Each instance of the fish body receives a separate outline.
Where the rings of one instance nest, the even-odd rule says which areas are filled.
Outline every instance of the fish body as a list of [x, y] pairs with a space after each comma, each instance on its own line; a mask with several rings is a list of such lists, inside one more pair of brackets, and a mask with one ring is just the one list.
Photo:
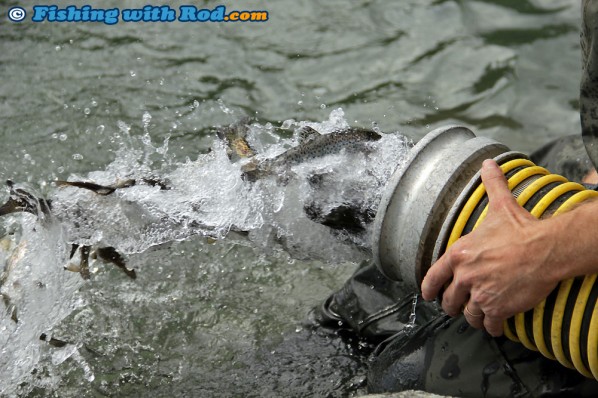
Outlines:
[[69, 186], [86, 189], [90, 190], [102, 196], [106, 196], [111, 194], [118, 189], [122, 188], [126, 188], [134, 186], [137, 182], [133, 179], [128, 179], [123, 181], [119, 181], [113, 185], [107, 186], [102, 185], [91, 182], [73, 181], [68, 181], [58, 180], [53, 182], [60, 187], [65, 186]]
[[351, 128], [334, 131], [328, 134], [321, 134], [315, 130], [309, 127], [304, 127], [298, 132], [299, 138], [299, 145], [289, 149], [276, 157], [259, 162], [251, 161], [242, 168], [244, 174], [244, 178], [253, 181], [265, 176], [270, 175], [285, 168], [289, 168], [293, 166], [329, 155], [340, 153], [343, 150], [355, 151], [356, 150], [362, 150], [367, 143], [379, 140], [382, 136], [374, 131], [356, 128]]
[[334, 131], [328, 134], [321, 134], [311, 128], [307, 128], [309, 133], [305, 134], [306, 128], [300, 133], [301, 141], [299, 145], [288, 150], [273, 159], [273, 165], [279, 165], [292, 166], [329, 155], [338, 153], [342, 150], [355, 150], [362, 149], [365, 143], [379, 140], [381, 135], [373, 131], [364, 129], [352, 128]]

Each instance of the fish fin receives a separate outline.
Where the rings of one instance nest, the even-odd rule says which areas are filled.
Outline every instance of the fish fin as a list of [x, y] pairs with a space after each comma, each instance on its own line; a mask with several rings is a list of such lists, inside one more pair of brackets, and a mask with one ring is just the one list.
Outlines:
[[81, 246], [80, 249], [81, 252], [80, 269], [79, 273], [84, 280], [86, 280], [90, 279], [89, 258], [90, 250], [90, 246]]
[[5, 306], [6, 308], [6, 313], [10, 315], [11, 320], [15, 322], [16, 323], [18, 323], [17, 309], [15, 305], [11, 302], [10, 296], [4, 293], [1, 293], [2, 298]]
[[300, 128], [296, 132], [299, 144], [303, 144], [307, 142], [308, 142], [316, 137], [321, 135], [321, 133], [320, 133], [311, 127], [307, 126], [304, 126]]
[[77, 244], [72, 244], [71, 247], [70, 255], [69, 259], [72, 259], [76, 253], [76, 252], [79, 247], [79, 245]]

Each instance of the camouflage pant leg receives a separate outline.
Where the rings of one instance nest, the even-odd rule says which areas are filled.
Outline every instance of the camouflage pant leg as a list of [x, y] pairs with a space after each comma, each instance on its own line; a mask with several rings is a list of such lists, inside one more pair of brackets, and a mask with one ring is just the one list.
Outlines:
[[411, 333], [400, 333], [378, 348], [378, 356], [371, 362], [367, 380], [369, 392], [378, 392], [401, 391], [409, 389], [421, 390], [439, 394], [463, 397], [509, 397], [569, 396], [582, 397], [598, 396], [598, 382], [586, 378], [575, 371], [565, 368], [555, 361], [549, 360], [517, 343], [512, 342], [505, 338], [493, 338], [485, 332], [470, 327], [463, 317], [451, 318], [446, 315], [441, 315]]
[[[315, 322], [324, 327], [335, 329], [345, 329], [358, 336], [375, 343], [382, 341], [403, 329], [405, 325], [418, 326], [427, 322], [440, 313], [440, 309], [436, 304], [423, 301], [415, 292], [405, 288], [404, 284], [389, 280], [372, 263], [364, 262], [340, 290], [331, 295], [321, 306], [315, 309]], [[412, 313], [416, 313], [416, 317], [412, 320]]]
[[[575, 371], [564, 368], [559, 364], [504, 338], [493, 338], [484, 332], [469, 327], [463, 317], [451, 318], [443, 314], [435, 304], [418, 300], [413, 307], [413, 292], [407, 291], [401, 283], [388, 280], [371, 263], [362, 265], [340, 290], [332, 295], [317, 311], [316, 319], [322, 326], [335, 329], [343, 329], [371, 342], [380, 342], [372, 357], [366, 383], [370, 392], [392, 392], [414, 389], [463, 397], [550, 396], [598, 396], [598, 382], [586, 379]], [[415, 319], [410, 319], [415, 310]]]
[[583, 178], [594, 166], [587, 153], [582, 139], [580, 135], [573, 135], [560, 138], [550, 142], [537, 150], [530, 155], [530, 159], [536, 164], [546, 168], [553, 173], [562, 175], [571, 181], [581, 182]]

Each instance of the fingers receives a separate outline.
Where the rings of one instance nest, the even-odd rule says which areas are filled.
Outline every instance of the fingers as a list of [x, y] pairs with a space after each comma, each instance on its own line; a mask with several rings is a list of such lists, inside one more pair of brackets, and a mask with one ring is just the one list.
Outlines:
[[485, 315], [478, 304], [470, 300], [466, 305], [464, 309], [463, 313], [468, 323], [473, 327], [477, 329], [480, 329], [484, 327], [484, 321]]
[[487, 332], [494, 337], [500, 337], [503, 333], [503, 326], [504, 320], [496, 317], [485, 316], [483, 321], [483, 325]]
[[489, 206], [504, 204], [507, 203], [512, 202], [516, 204], [516, 201], [508, 187], [508, 182], [502, 171], [496, 162], [492, 159], [488, 159], [483, 162], [481, 177], [489, 198]]
[[453, 275], [453, 271], [450, 265], [450, 257], [444, 254], [428, 271], [422, 283], [421, 289], [423, 298], [428, 301], [435, 299], [444, 285], [449, 282]]
[[469, 297], [469, 288], [458, 282], [458, 280], [454, 279], [453, 280], [445, 291], [442, 298], [442, 307], [445, 312], [449, 315], [454, 317], [460, 314]]

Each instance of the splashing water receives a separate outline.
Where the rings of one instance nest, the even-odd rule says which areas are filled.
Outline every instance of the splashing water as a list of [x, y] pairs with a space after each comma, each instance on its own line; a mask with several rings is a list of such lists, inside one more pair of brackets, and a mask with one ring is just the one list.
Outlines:
[[[282, 249], [297, 259], [316, 259], [328, 262], [359, 261], [368, 257], [371, 220], [362, 220], [358, 231], [341, 228], [336, 229], [314, 222], [308, 210], [329, 214], [339, 208], [350, 208], [358, 214], [375, 214], [385, 183], [408, 151], [411, 142], [399, 134], [384, 134], [380, 140], [368, 143], [363, 151], [341, 151], [289, 166], [283, 179], [275, 175], [249, 182], [242, 178], [242, 168], [249, 160], [230, 161], [224, 141], [214, 141], [209, 152], [182, 163], [174, 162], [168, 154], [168, 139], [160, 146], [154, 146], [150, 135], [151, 115], [145, 112], [142, 120], [144, 133], [141, 137], [132, 136], [130, 127], [121, 122], [116, 136], [121, 145], [115, 160], [102, 171], [91, 172], [86, 176], [71, 175], [70, 180], [86, 180], [107, 186], [127, 179], [160, 181], [156, 184], [138, 184], [104, 196], [77, 187], [59, 187], [49, 192], [52, 213], [42, 218], [25, 213], [2, 219], [5, 238], [0, 246], [0, 259], [4, 267], [0, 287], [7, 309], [0, 319], [0, 392], [9, 394], [28, 376], [41, 357], [50, 355], [54, 364], [71, 357], [79, 363], [87, 380], [93, 380], [93, 373], [78, 351], [81, 347], [77, 344], [51, 351], [39, 339], [41, 332], [51, 336], [53, 327], [86, 302], [74, 295], [83, 283], [78, 274], [63, 271], [71, 245], [110, 246], [125, 254], [141, 253], [153, 247], [199, 235], [217, 239], [227, 238], [265, 253]], [[271, 158], [297, 145], [297, 137], [281, 138], [272, 125], [254, 123], [249, 126], [246, 139], [261, 159]], [[325, 135], [348, 127], [342, 109], [336, 109], [322, 123], [286, 121], [281, 125], [286, 129], [308, 126]], [[16, 322], [11, 317], [11, 309], [15, 309]]]
[[412, 302], [411, 311], [409, 317], [408, 322], [404, 327], [403, 332], [407, 334], [411, 334], [415, 329], [416, 325], [416, 320], [417, 306], [419, 299], [419, 295], [420, 294], [416, 293], [413, 295]]

